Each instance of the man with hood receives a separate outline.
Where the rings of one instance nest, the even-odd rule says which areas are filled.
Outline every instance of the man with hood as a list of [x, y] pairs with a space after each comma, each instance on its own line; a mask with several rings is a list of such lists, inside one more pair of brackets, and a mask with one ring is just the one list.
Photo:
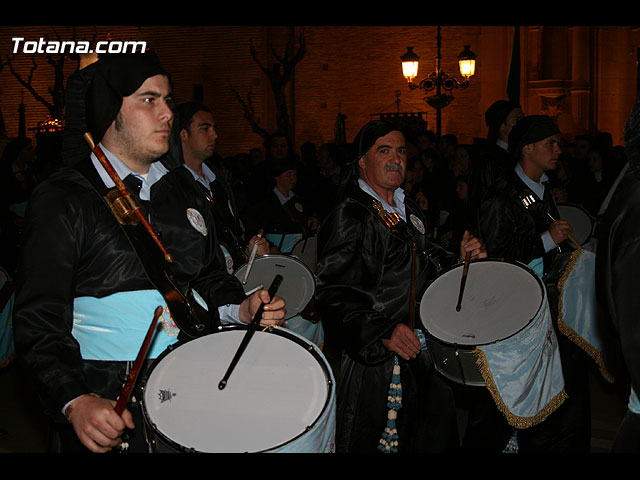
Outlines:
[[[475, 256], [486, 256], [482, 243], [466, 232], [459, 255], [448, 253], [426, 239], [428, 229], [419, 205], [404, 195], [402, 188], [407, 162], [405, 137], [399, 129], [386, 121], [371, 121], [361, 129], [353, 143], [356, 155], [342, 184], [337, 207], [330, 212], [318, 230], [318, 280], [316, 292], [316, 306], [323, 318], [335, 323], [344, 349], [337, 391], [336, 448], [338, 452], [442, 452], [454, 450], [458, 447], [455, 407], [451, 389], [437, 376], [431, 359], [423, 347], [411, 306], [416, 300], [411, 291], [419, 291], [435, 273], [435, 268], [429, 268], [428, 256], [439, 260], [444, 268], [469, 251]], [[413, 259], [417, 268], [412, 276]]]
[[[72, 90], [85, 99], [68, 103], [78, 110], [70, 113], [70, 128], [65, 150], [72, 153], [76, 163], [54, 173], [35, 190], [26, 215], [23, 248], [18, 271], [14, 319], [16, 350], [33, 374], [41, 398], [54, 423], [55, 439], [61, 451], [107, 452], [120, 445], [126, 428], [130, 453], [147, 451], [139, 402], [135, 393], [121, 416], [113, 408], [158, 306], [165, 307], [148, 352], [146, 366], [177, 340], [211, 332], [219, 324], [249, 322], [262, 302], [273, 302], [264, 308], [263, 322], [282, 323], [284, 302], [263, 290], [247, 298], [239, 281], [226, 272], [207, 203], [188, 170], [173, 164], [167, 155], [174, 112], [169, 77], [153, 53], [108, 55], [91, 66]], [[141, 221], [131, 226], [127, 215], [113, 213], [115, 203], [109, 203], [119, 177], [136, 205], [167, 252], [162, 252]], [[81, 160], [79, 144], [86, 114], [86, 129], [98, 146]], [[98, 157], [104, 155], [112, 167], [113, 177]], [[188, 302], [173, 301], [177, 298], [188, 298]]]

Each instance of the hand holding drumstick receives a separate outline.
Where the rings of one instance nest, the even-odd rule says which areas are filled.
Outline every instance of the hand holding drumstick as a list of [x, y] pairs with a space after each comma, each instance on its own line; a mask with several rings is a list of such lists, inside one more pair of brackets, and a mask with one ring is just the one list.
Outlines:
[[461, 257], [464, 257], [464, 264], [459, 293], [458, 300], [456, 307], [456, 311], [460, 311], [470, 262], [472, 258], [487, 258], [487, 253], [484, 244], [480, 239], [471, 235], [469, 231], [465, 231], [461, 243], [460, 249]]

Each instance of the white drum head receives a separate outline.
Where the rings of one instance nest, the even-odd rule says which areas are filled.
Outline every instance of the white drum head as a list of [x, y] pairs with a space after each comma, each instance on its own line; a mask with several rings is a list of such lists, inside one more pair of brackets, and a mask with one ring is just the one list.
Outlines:
[[326, 371], [301, 341], [293, 341], [291, 334], [256, 331], [229, 379], [226, 388], [219, 390], [218, 385], [225, 373], [245, 333], [245, 328], [226, 330], [187, 342], [160, 358], [145, 383], [143, 405], [145, 416], [160, 437], [176, 445], [176, 449], [192, 450], [209, 453], [234, 453], [267, 451], [292, 441], [301, 436], [320, 418], [327, 404], [330, 389]]
[[519, 264], [495, 260], [486, 260], [471, 261], [469, 268], [460, 311], [456, 311], [463, 268], [462, 264], [456, 266], [437, 277], [427, 288], [422, 297], [420, 305], [420, 317], [425, 330], [435, 338], [452, 345], [473, 346], [489, 344], [506, 338], [518, 332], [534, 319], [543, 304], [544, 292], [541, 282], [535, 273], [526, 267]]
[[560, 204], [557, 206], [560, 218], [560, 219], [568, 221], [573, 229], [572, 234], [581, 245], [585, 245], [590, 240], [593, 230], [593, 224], [592, 219], [588, 212], [578, 205], [566, 204]]
[[[287, 313], [285, 319], [291, 318], [303, 311], [313, 296], [315, 289], [315, 278], [309, 269], [298, 259], [282, 255], [266, 255], [256, 257], [251, 268], [246, 282], [243, 286], [246, 293], [261, 285], [267, 290], [277, 274], [283, 275], [283, 280], [276, 294], [285, 300]], [[236, 277], [243, 281], [248, 264], [244, 264], [233, 273]]]

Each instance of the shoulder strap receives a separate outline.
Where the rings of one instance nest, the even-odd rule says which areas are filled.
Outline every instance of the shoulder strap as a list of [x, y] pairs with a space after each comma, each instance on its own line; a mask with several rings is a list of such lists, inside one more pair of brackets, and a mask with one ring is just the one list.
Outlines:
[[82, 161], [74, 166], [87, 180], [97, 194], [103, 201], [106, 207], [114, 216], [114, 220], [118, 223], [138, 257], [150, 281], [163, 296], [180, 331], [189, 337], [195, 338], [211, 331], [213, 327], [210, 316], [206, 310], [199, 305], [193, 296], [193, 292], [189, 288], [186, 293], [182, 293], [177, 286], [170, 267], [159, 248], [151, 239], [148, 233], [141, 224], [132, 225], [120, 223], [106, 196], [115, 190], [107, 188], [90, 161]]

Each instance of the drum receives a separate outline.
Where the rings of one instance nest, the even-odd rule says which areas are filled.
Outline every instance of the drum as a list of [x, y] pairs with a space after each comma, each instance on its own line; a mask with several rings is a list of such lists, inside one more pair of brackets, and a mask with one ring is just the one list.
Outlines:
[[463, 267], [463, 263], [441, 273], [428, 285], [421, 298], [419, 310], [421, 321], [426, 333], [427, 345], [437, 371], [449, 379], [464, 385], [484, 386], [485, 382], [477, 366], [474, 351], [477, 347], [503, 341], [521, 331], [536, 317], [546, 301], [544, 287], [539, 277], [528, 267], [520, 263], [491, 259], [479, 259], [471, 262], [468, 273], [460, 311], [456, 311]]
[[559, 213], [560, 219], [568, 221], [573, 229], [572, 234], [581, 245], [584, 246], [588, 244], [592, 237], [595, 223], [594, 219], [582, 206], [575, 204], [558, 204], [557, 208]]
[[291, 254], [301, 260], [309, 269], [313, 274], [317, 274], [317, 237], [313, 236], [311, 237], [307, 237], [300, 240], [294, 245]]
[[296, 452], [323, 453], [333, 451], [335, 432], [335, 382], [327, 360], [317, 348], [300, 336], [279, 328], [256, 331], [228, 380], [227, 386], [221, 391], [218, 387], [247, 330], [246, 326], [223, 327], [218, 332], [171, 347], [156, 359], [142, 385], [143, 394], [141, 402], [150, 450], [155, 453], [172, 453], [195, 452], [205, 453]]
[[[303, 311], [312, 298], [315, 291], [315, 277], [303, 262], [294, 257], [282, 255], [273, 255], [269, 254], [254, 258], [246, 284], [244, 284], [245, 292], [249, 292], [262, 285], [266, 290], [269, 286], [277, 273], [283, 275], [283, 280], [277, 294], [285, 300], [287, 313], [285, 319], [289, 319]], [[233, 273], [236, 277], [243, 281], [249, 264], [244, 264]]]

